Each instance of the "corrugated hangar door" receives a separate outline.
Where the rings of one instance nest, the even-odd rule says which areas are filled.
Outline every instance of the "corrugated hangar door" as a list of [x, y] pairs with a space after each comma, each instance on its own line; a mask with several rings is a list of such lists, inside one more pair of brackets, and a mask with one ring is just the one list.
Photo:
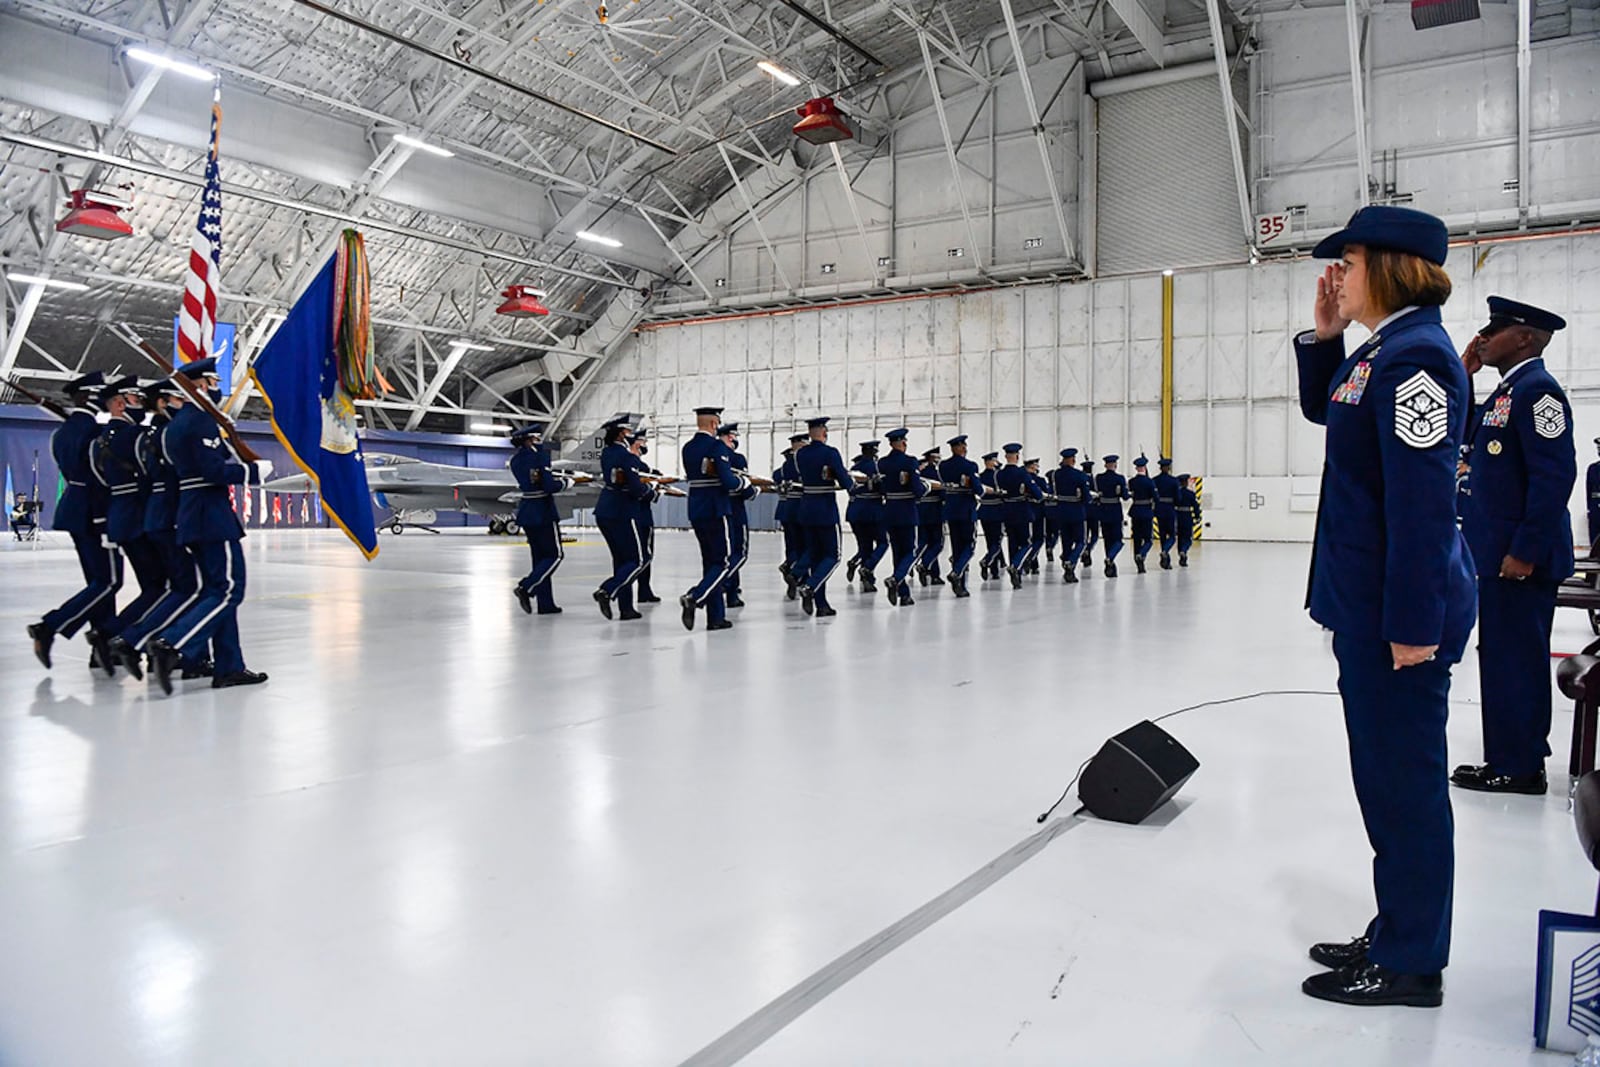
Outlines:
[[1218, 82], [1212, 75], [1105, 96], [1098, 100], [1097, 267], [1100, 274], [1140, 271], [1238, 261], [1247, 254]]

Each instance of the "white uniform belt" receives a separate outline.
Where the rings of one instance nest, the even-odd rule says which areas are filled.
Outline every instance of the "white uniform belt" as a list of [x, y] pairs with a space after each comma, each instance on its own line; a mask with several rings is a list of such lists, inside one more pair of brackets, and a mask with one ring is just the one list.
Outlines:
[[139, 487], [136, 483], [131, 485], [120, 486], [113, 489], [111, 495], [113, 496], [131, 495], [139, 493]]
[[519, 497], [524, 500], [533, 499], [539, 499], [548, 498], [549, 494], [546, 492], [522, 492]]
[[812, 495], [823, 494], [830, 494], [838, 490], [835, 486], [824, 486], [820, 487], [806, 486], [803, 493]]
[[691, 488], [722, 488], [722, 483], [718, 480], [692, 480], [688, 483]]
[[884, 496], [889, 500], [916, 500], [914, 493], [889, 493]]

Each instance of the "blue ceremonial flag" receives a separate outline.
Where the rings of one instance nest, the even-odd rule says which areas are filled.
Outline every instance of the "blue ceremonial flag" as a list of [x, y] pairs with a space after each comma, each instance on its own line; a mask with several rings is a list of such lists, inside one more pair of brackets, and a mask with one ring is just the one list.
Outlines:
[[363, 457], [356, 432], [354, 403], [342, 385], [335, 343], [336, 301], [343, 307], [343, 298], [336, 277], [339, 254], [332, 255], [250, 367], [250, 376], [269, 405], [274, 432], [301, 470], [313, 480], [325, 511], [370, 560], [379, 552]]

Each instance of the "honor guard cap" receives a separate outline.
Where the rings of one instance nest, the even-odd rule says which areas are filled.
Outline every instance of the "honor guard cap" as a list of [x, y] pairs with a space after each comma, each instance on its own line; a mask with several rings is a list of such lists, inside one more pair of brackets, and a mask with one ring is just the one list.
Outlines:
[[1497, 296], [1489, 296], [1488, 301], [1491, 326], [1525, 325], [1535, 329], [1553, 333], [1564, 328], [1567, 324], [1563, 318], [1555, 314], [1533, 306]]
[[171, 378], [156, 381], [144, 389], [145, 400], [153, 401], [163, 397], [171, 398], [185, 396], [182, 390]]
[[1163, 468], [1167, 468], [1171, 467], [1173, 462], [1172, 459], [1165, 457], [1158, 458], [1158, 465]]
[[936, 447], [927, 450], [921, 455], [924, 459], [940, 456], [940, 448], [936, 446]]
[[1118, 462], [1120, 458], [1119, 455], [1114, 454], [1110, 454], [1103, 457], [1103, 462], [1109, 464]]
[[1143, 468], [1148, 466], [1148, 461], [1147, 456], [1141, 455], [1134, 460], [1134, 466], [1137, 468]]
[[68, 382], [65, 387], [66, 392], [74, 392], [96, 390], [103, 386], [106, 380], [103, 371], [95, 371], [79, 377]]
[[860, 443], [858, 447], [864, 451], [876, 450], [879, 446], [881, 442], [878, 440], [868, 440]]
[[529, 424], [513, 430], [509, 436], [509, 439], [514, 442], [536, 436], [541, 436], [543, 428], [538, 424]]
[[1193, 477], [1187, 473], [1183, 473], [1176, 476], [1180, 480], [1189, 480]]
[[106, 383], [102, 390], [103, 395], [107, 397], [134, 392], [141, 392], [142, 388], [138, 378], [132, 375], [128, 375], [113, 380]]
[[209, 375], [217, 376], [215, 356], [206, 358], [185, 363], [178, 367], [175, 372], [191, 379]]
[[1065, 448], [1059, 453], [1062, 458], [1075, 458], [1078, 454], [1078, 449], [1074, 448]]
[[1353, 244], [1410, 253], [1443, 267], [1447, 257], [1448, 239], [1446, 227], [1440, 219], [1416, 209], [1383, 205], [1363, 207], [1351, 216], [1345, 227], [1320, 241], [1313, 251], [1313, 257], [1321, 259], [1339, 259], [1347, 246]]
[[1031, 458], [1024, 461], [1024, 466], [1037, 466], [1041, 461], [1037, 458]]
[[720, 416], [724, 408], [719, 406], [713, 407], [698, 407], [693, 409], [696, 416]]
[[[982, 459], [986, 461], [1000, 458], [999, 457], [999, 453], [991, 451], [991, 452], [983, 454]], [[1600, 444], [1600, 439], [1597, 439], [1597, 444]]]
[[807, 419], [806, 424], [809, 429], [815, 429], [825, 427], [829, 421], [829, 417], [824, 416]]
[[886, 433], [885, 438], [892, 442], [898, 440], [902, 440], [908, 436], [909, 430], [905, 428], [897, 428]]
[[1008, 443], [1002, 446], [1002, 450], [1008, 455], [1016, 454], [1020, 454], [1022, 448], [1022, 444], [1013, 442], [1014, 443]]
[[803, 442], [809, 441], [809, 435], [805, 434], [796, 434], [789, 437], [789, 442], [791, 445]]
[[718, 427], [717, 432], [717, 436], [732, 434], [736, 435], [739, 431], [739, 423], [734, 422], [724, 424]]
[[968, 435], [962, 434], [963, 435], [958, 435], [948, 440], [947, 444], [952, 447], [959, 445], [964, 445], [968, 439]]

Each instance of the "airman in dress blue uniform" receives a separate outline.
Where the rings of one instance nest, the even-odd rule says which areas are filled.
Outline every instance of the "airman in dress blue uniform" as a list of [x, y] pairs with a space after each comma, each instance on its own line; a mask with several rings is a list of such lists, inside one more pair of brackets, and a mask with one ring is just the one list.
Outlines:
[[803, 488], [797, 517], [806, 537], [806, 553], [795, 571], [803, 610], [809, 615], [828, 617], [838, 614], [827, 601], [826, 582], [840, 562], [840, 518], [835, 493], [853, 489], [853, 482], [841, 454], [828, 443], [827, 416], [807, 420], [811, 441], [797, 452], [794, 459]]
[[559, 530], [559, 513], [554, 497], [569, 487], [569, 480], [552, 470], [549, 451], [542, 441], [543, 427], [535, 424], [516, 429], [509, 438], [517, 449], [508, 463], [519, 487], [521, 499], [515, 516], [528, 542], [532, 563], [531, 571], [514, 586], [514, 594], [525, 613], [533, 613], [535, 601], [539, 615], [560, 614], [563, 609], [556, 605], [553, 595], [553, 575], [564, 559]]
[[[1326, 453], [1308, 595], [1311, 618], [1333, 632], [1355, 790], [1375, 857], [1373, 871], [1378, 913], [1363, 935], [1349, 942], [1313, 945], [1311, 958], [1332, 970], [1307, 978], [1301, 988], [1309, 996], [1348, 1004], [1438, 1006], [1443, 1000], [1442, 970], [1448, 962], [1453, 874], [1453, 826], [1446, 780], [1446, 723], [1451, 665], [1459, 661], [1474, 623], [1475, 596], [1471, 556], [1455, 520], [1455, 468], [1472, 395], [1466, 373], [1442, 327], [1439, 306], [1450, 295], [1444, 223], [1417, 210], [1378, 205], [1359, 210], [1347, 226], [1316, 246], [1316, 257], [1344, 259], [1318, 278], [1314, 329], [1295, 338], [1301, 408], [1311, 422], [1326, 426]], [[1352, 320], [1361, 322], [1372, 335], [1347, 356], [1342, 334]]]
[[885, 500], [884, 525], [892, 548], [893, 572], [885, 583], [886, 595], [892, 605], [907, 606], [914, 604], [908, 578], [917, 556], [917, 539], [919, 524], [917, 501], [927, 493], [927, 487], [919, 472], [919, 464], [907, 451], [907, 428], [897, 428], [885, 434], [891, 449], [878, 463], [879, 477]]
[[1167, 457], [1159, 457], [1158, 462], [1159, 472], [1152, 480], [1155, 492], [1155, 504], [1154, 509], [1161, 550], [1160, 563], [1162, 569], [1172, 570], [1171, 552], [1177, 541], [1176, 507], [1179, 482], [1172, 474], [1173, 460]]
[[723, 408], [718, 407], [696, 407], [697, 431], [682, 447], [683, 466], [688, 479], [687, 512], [701, 551], [703, 573], [701, 581], [679, 598], [685, 629], [693, 630], [696, 609], [705, 608], [708, 631], [724, 630], [733, 627], [726, 617], [722, 588], [730, 568], [731, 519], [732, 509], [730, 494], [745, 487], [749, 480], [733, 468], [732, 453], [715, 434]]
[[1093, 470], [1096, 461], [1086, 455], [1082, 462], [1082, 470], [1089, 483], [1090, 500], [1086, 514], [1086, 526], [1084, 550], [1080, 558], [1086, 576], [1092, 575], [1093, 550], [1100, 538], [1100, 498], [1096, 481], [1097, 477]]
[[745, 476], [745, 484], [739, 489], [730, 491], [730, 503], [732, 507], [729, 574], [723, 586], [725, 605], [730, 608], [739, 608], [744, 606], [741, 594], [740, 572], [749, 559], [749, 527], [745, 503], [761, 491], [748, 481], [748, 459], [738, 451], [738, 422], [723, 424], [718, 428], [717, 435], [727, 447], [731, 457], [731, 464], [735, 471]]
[[962, 434], [948, 440], [952, 455], [938, 466], [937, 476], [943, 485], [944, 521], [948, 527], [952, 552], [950, 563], [950, 583], [957, 599], [970, 596], [967, 577], [976, 546], [976, 523], [979, 494], [983, 492], [978, 465], [968, 458], [968, 437]]
[[110, 418], [90, 448], [97, 468], [103, 473], [109, 492], [106, 539], [118, 546], [139, 581], [139, 594], [123, 607], [104, 632], [110, 638], [112, 653], [103, 665], [109, 675], [114, 669], [114, 663], [125, 659], [117, 645], [121, 634], [142, 620], [166, 592], [166, 572], [159, 548], [144, 535], [145, 507], [152, 485], [138, 464], [137, 447], [143, 435], [143, 388], [136, 377], [128, 376], [106, 385], [102, 402]]
[[800, 433], [790, 436], [789, 448], [784, 451], [784, 463], [774, 472], [772, 480], [778, 489], [780, 499], [776, 509], [783, 540], [784, 554], [778, 570], [786, 582], [786, 599], [798, 600], [798, 583], [795, 578], [794, 569], [805, 555], [805, 535], [798, 521], [799, 504], [804, 494], [794, 457], [795, 453], [810, 440], [809, 434]]
[[[639, 508], [636, 516], [644, 551], [642, 566], [634, 584], [636, 603], [658, 603], [662, 598], [654, 593], [651, 581], [653, 559], [655, 554], [655, 526], [653, 516], [653, 507], [647, 505]], [[640, 427], [634, 433], [636, 455], [642, 460], [649, 454], [648, 431]], [[664, 484], [673, 480], [646, 462], [646, 473], [661, 481], [656, 484]]]
[[1077, 448], [1066, 448], [1060, 452], [1060, 465], [1051, 475], [1052, 492], [1056, 499], [1057, 525], [1060, 538], [1060, 559], [1063, 569], [1063, 580], [1068, 583], [1077, 583], [1076, 567], [1086, 545], [1086, 524], [1090, 502], [1090, 484], [1088, 476], [1076, 467], [1078, 452]]
[[847, 580], [853, 581], [859, 569], [861, 579], [861, 591], [871, 593], [876, 591], [875, 570], [889, 547], [883, 528], [883, 505], [882, 490], [879, 484], [877, 453], [880, 441], [872, 440], [860, 443], [860, 455], [852, 462], [851, 469], [856, 475], [846, 512], [846, 521], [850, 522], [858, 550], [847, 563]]
[[1551, 718], [1550, 640], [1558, 585], [1574, 572], [1573, 541], [1568, 505], [1576, 479], [1576, 458], [1571, 407], [1562, 388], [1545, 366], [1542, 354], [1554, 334], [1566, 326], [1565, 320], [1550, 312], [1498, 296], [1488, 298], [1490, 319], [1462, 354], [1468, 374], [1486, 365], [1500, 372], [1500, 382], [1468, 424], [1470, 484], [1462, 526], [1478, 575], [1479, 664], [1484, 763], [1457, 767], [1450, 780], [1459, 787], [1486, 792], [1544, 794], [1548, 787], [1544, 768]]
[[945, 541], [943, 522], [944, 489], [939, 480], [940, 449], [935, 447], [923, 452], [919, 473], [928, 487], [928, 492], [918, 502], [919, 522], [918, 541], [919, 545], [916, 573], [920, 585], [943, 585], [939, 560]]
[[1120, 457], [1113, 454], [1103, 457], [1105, 469], [1095, 480], [1099, 499], [1099, 524], [1106, 554], [1104, 572], [1107, 577], [1114, 578], [1118, 576], [1115, 560], [1123, 545], [1123, 518], [1122, 501], [1130, 497], [1127, 480], [1115, 470]]
[[613, 618], [613, 601], [623, 622], [642, 618], [634, 604], [634, 586], [646, 562], [645, 531], [643, 520], [659, 491], [640, 477], [649, 469], [638, 453], [640, 444], [626, 420], [606, 424], [605, 443], [600, 457], [601, 486], [593, 515], [611, 554], [613, 572], [592, 595], [606, 619]]
[[[216, 688], [265, 683], [267, 674], [246, 669], [240, 641], [236, 612], [246, 593], [246, 567], [240, 543], [245, 534], [230, 500], [229, 487], [257, 484], [265, 472], [256, 464], [243, 464], [233, 453], [216, 422], [196, 404], [184, 404], [164, 433], [164, 450], [180, 481], [176, 541], [190, 550], [200, 569], [201, 587], [195, 603], [149, 642], [151, 670], [164, 693], [172, 693], [171, 674], [183, 664], [202, 660], [209, 645], [214, 666], [211, 685]], [[183, 364], [178, 370], [219, 400], [214, 357]]]
[[[1593, 550], [1597, 540], [1600, 540], [1600, 460], [1590, 464], [1586, 473], [1586, 505], [1588, 542]], [[1596, 437], [1593, 442], [1600, 451], [1600, 437]]]
[[980, 578], [985, 581], [998, 579], [1003, 566], [1004, 548], [1003, 505], [996, 481], [999, 468], [999, 452], [992, 452], [982, 455], [983, 469], [979, 476], [981, 488], [978, 499], [977, 516], [983, 532], [985, 551], [980, 560]]
[[1154, 543], [1155, 525], [1155, 485], [1147, 473], [1148, 458], [1142, 454], [1133, 462], [1137, 473], [1128, 482], [1129, 512], [1137, 573], [1146, 573], [1145, 559]]
[[101, 431], [95, 415], [100, 411], [99, 392], [105, 383], [104, 373], [96, 371], [70, 381], [65, 390], [70, 410], [67, 420], [52, 434], [51, 451], [64, 483], [52, 521], [52, 528], [70, 534], [84, 579], [84, 587], [58, 607], [27, 627], [36, 657], [48, 670], [51, 666], [51, 646], [55, 636], [71, 637], [87, 623], [90, 628], [89, 637], [94, 663], [100, 665], [100, 649], [108, 649], [109, 636], [102, 636], [102, 629], [111, 626], [115, 617], [115, 599], [122, 580], [122, 555], [104, 537], [104, 523], [108, 500], [93, 472], [90, 459], [90, 447]]
[[1025, 573], [1035, 575], [1041, 574], [1040, 560], [1048, 541], [1046, 516], [1054, 502], [1050, 499], [1049, 482], [1041, 475], [1041, 464], [1038, 458], [1024, 460], [1023, 466], [1028, 478], [1032, 491], [1029, 502], [1030, 549]]
[[1004, 521], [1009, 553], [1009, 564], [1007, 569], [1013, 588], [1020, 588], [1022, 574], [1032, 554], [1032, 502], [1038, 490], [1020, 463], [1022, 444], [1013, 442], [1002, 446], [1006, 462], [996, 475], [996, 484], [1002, 496]]
[[1189, 554], [1193, 541], [1196, 524], [1200, 522], [1202, 515], [1202, 509], [1197, 493], [1191, 488], [1192, 476], [1185, 473], [1177, 476], [1179, 486], [1175, 510], [1176, 526], [1176, 542], [1179, 555], [1179, 567], [1187, 567]]

